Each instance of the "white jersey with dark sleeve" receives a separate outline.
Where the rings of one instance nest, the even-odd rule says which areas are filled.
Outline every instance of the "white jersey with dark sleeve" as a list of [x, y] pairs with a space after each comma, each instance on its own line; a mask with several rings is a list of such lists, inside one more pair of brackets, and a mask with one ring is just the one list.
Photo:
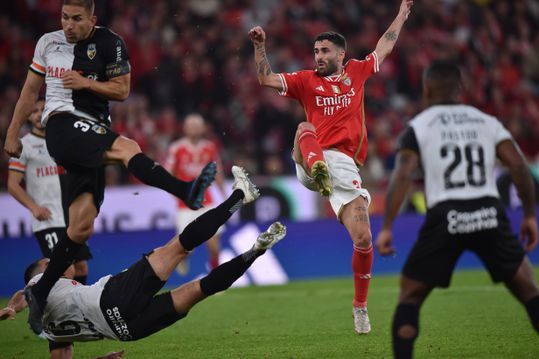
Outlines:
[[427, 207], [431, 208], [438, 203], [447, 200], [470, 200], [488, 196], [498, 198], [499, 194], [496, 185], [494, 173], [496, 158], [496, 148], [498, 144], [506, 140], [512, 140], [512, 136], [495, 117], [488, 115], [473, 107], [465, 105], [437, 105], [428, 108], [411, 120], [408, 127], [399, 139], [398, 150], [407, 149], [413, 150], [419, 154], [424, 173]]
[[[106, 338], [118, 340], [118, 338], [107, 323], [100, 307], [100, 299], [104, 288], [111, 276], [103, 277], [93, 285], [83, 285], [73, 280], [65, 278], [60, 278], [53, 287], [47, 299], [47, 303], [44, 309], [43, 322], [43, 333], [46, 338], [52, 341], [57, 342], [93, 341]], [[29, 285], [31, 285], [38, 281], [42, 274], [38, 274], [30, 280]]]
[[46, 89], [46, 99], [45, 108], [42, 117], [42, 123], [45, 125], [51, 112], [69, 112], [88, 119], [110, 124], [108, 100], [88, 90], [73, 90], [64, 88], [61, 77], [63, 73], [69, 70], [73, 70], [90, 79], [103, 82], [130, 73], [129, 59], [125, 44], [121, 37], [108, 29], [103, 27], [95, 27], [89, 37], [75, 44], [67, 42], [63, 30], [47, 33], [40, 38], [36, 46], [30, 70], [39, 75], [45, 77]]
[[22, 152], [19, 158], [11, 158], [9, 162], [9, 170], [23, 173], [25, 183], [26, 191], [29, 196], [37, 205], [47, 208], [51, 213], [51, 219], [40, 221], [32, 216], [32, 231], [36, 232], [50, 228], [61, 227], [66, 227], [62, 205], [62, 198], [60, 181], [59, 176], [63, 171], [62, 167], [58, 166], [49, 154], [46, 145], [45, 138], [30, 133], [21, 138], [23, 146]]

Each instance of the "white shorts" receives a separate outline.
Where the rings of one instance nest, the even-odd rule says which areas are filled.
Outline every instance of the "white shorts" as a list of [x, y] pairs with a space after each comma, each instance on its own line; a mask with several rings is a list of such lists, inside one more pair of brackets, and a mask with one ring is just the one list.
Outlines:
[[[180, 234], [186, 227], [190, 223], [203, 214], [210, 210], [216, 206], [209, 205], [195, 211], [188, 208], [182, 208], [178, 209], [177, 213], [176, 224], [177, 233]], [[223, 233], [225, 229], [224, 224], [217, 230], [216, 235], [219, 235]]]
[[[329, 198], [332, 207], [338, 219], [344, 206], [360, 196], [366, 199], [369, 206], [371, 197], [368, 191], [360, 186], [362, 182], [358, 168], [352, 158], [336, 150], [323, 150], [325, 160], [329, 168], [330, 177], [333, 185], [333, 190]], [[296, 174], [299, 181], [307, 188], [313, 191], [317, 191], [314, 179], [307, 174], [301, 165], [296, 163]]]

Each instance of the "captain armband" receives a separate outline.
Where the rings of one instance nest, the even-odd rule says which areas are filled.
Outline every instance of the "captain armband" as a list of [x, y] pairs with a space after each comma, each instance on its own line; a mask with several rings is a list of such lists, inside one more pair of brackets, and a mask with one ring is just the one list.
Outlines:
[[110, 79], [116, 77], [124, 75], [130, 73], [131, 67], [129, 61], [125, 60], [124, 61], [112, 63], [107, 65], [105, 70], [106, 78]]

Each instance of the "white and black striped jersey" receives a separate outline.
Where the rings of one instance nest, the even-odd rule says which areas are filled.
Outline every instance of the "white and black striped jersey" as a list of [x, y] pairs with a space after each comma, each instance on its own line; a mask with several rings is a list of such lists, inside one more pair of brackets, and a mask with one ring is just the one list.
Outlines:
[[32, 231], [37, 232], [45, 229], [59, 227], [66, 227], [62, 205], [62, 199], [61, 186], [59, 177], [64, 171], [63, 167], [57, 165], [50, 155], [47, 149], [45, 139], [33, 133], [30, 133], [21, 138], [23, 146], [22, 152], [19, 158], [11, 158], [9, 164], [9, 170], [17, 171], [23, 173], [26, 187], [26, 191], [32, 200], [40, 206], [48, 209], [51, 213], [51, 219], [40, 221], [32, 216]]
[[[47, 299], [47, 303], [44, 309], [43, 320], [43, 333], [46, 338], [52, 341], [58, 342], [93, 341], [106, 338], [119, 340], [106, 321], [100, 306], [100, 299], [105, 285], [112, 276], [109, 275], [102, 278], [93, 285], [83, 285], [77, 281], [65, 278], [61, 278], [56, 282]], [[29, 281], [29, 285], [33, 285], [41, 278], [42, 274], [38, 274]]]
[[61, 76], [65, 71], [73, 70], [90, 79], [103, 82], [115, 77], [130, 73], [130, 67], [128, 55], [123, 39], [118, 35], [106, 28], [100, 27], [95, 27], [87, 39], [74, 43], [67, 42], [64, 32], [61, 30], [44, 34], [39, 40], [36, 46], [32, 63], [29, 68], [38, 75], [45, 76], [46, 90], [46, 102], [44, 111], [42, 115], [42, 123], [46, 124], [49, 115], [53, 112], [70, 112], [89, 119], [110, 124], [108, 100], [88, 90], [73, 90], [64, 88]]
[[427, 207], [431, 208], [438, 203], [448, 200], [466, 200], [489, 196], [498, 198], [499, 194], [496, 185], [494, 173], [497, 145], [506, 140], [512, 140], [512, 136], [495, 117], [488, 115], [473, 107], [465, 105], [436, 105], [426, 109], [411, 120], [408, 127], [399, 139], [398, 150], [405, 149], [410, 149], [417, 152], [420, 156], [424, 173]]

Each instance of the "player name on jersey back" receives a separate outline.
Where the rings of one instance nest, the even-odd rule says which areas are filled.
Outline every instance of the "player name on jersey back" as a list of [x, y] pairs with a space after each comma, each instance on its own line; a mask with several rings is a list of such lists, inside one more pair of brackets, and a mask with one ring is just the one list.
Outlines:
[[496, 118], [486, 114], [473, 107], [465, 105], [436, 105], [427, 109], [415, 117], [410, 123], [415, 135], [423, 167], [428, 169], [425, 174], [425, 183], [427, 202], [429, 208], [442, 201], [453, 199], [473, 199], [487, 196], [494, 197], [499, 197], [493, 173], [496, 161], [496, 146], [503, 141], [512, 139], [511, 135]]

